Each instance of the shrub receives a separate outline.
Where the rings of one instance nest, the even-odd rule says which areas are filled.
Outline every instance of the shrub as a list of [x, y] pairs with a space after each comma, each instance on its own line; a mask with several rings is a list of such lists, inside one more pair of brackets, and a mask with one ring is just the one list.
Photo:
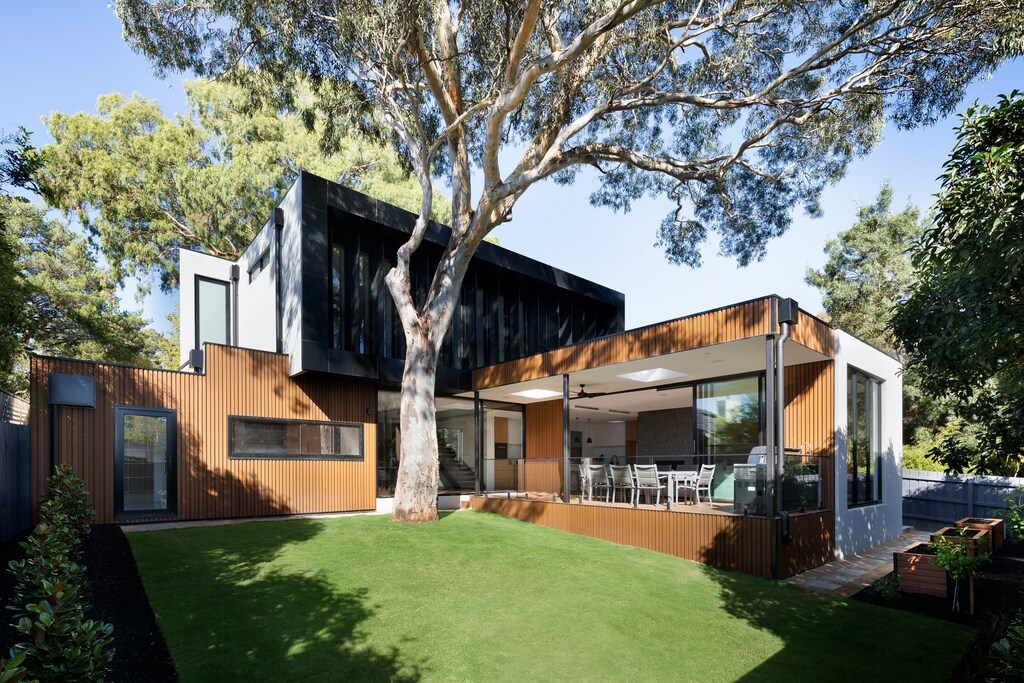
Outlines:
[[40, 522], [26, 541], [21, 544], [25, 551], [24, 559], [9, 563], [17, 582], [9, 609], [15, 613], [16, 629], [25, 639], [11, 650], [27, 673], [46, 681], [85, 681], [102, 680], [112, 659], [112, 625], [85, 619], [86, 603], [84, 599], [86, 589], [85, 568], [77, 562], [81, 556], [81, 544], [89, 532], [89, 523], [93, 515], [84, 485], [70, 466], [62, 465], [51, 478], [49, 492], [40, 506]]
[[50, 478], [48, 492], [40, 505], [40, 519], [42, 523], [49, 523], [56, 527], [58, 533], [66, 537], [62, 539], [68, 547], [72, 559], [78, 560], [78, 549], [90, 530], [90, 525], [94, 512], [89, 504], [88, 493], [82, 480], [78, 478], [73, 468], [67, 464], [60, 464]]
[[[954, 582], [954, 587], [952, 611], [959, 612], [959, 587], [962, 579], [971, 579], [980, 567], [990, 561], [991, 553], [976, 554], [976, 547], [970, 539], [966, 538], [967, 528], [958, 529], [962, 538], [955, 540], [945, 537], [941, 537], [928, 545], [935, 551], [935, 556], [929, 559], [932, 563], [948, 572]], [[974, 614], [974, 605], [973, 582], [970, 586], [970, 602], [969, 613]]]
[[1024, 487], [1017, 486], [1012, 492], [1007, 494], [1003, 499], [1005, 509], [997, 512], [996, 514], [1004, 518], [1006, 526], [1006, 532], [1015, 543], [1019, 543], [1024, 542]]
[[25, 657], [25, 653], [20, 653], [8, 660], [5, 660], [0, 656], [0, 683], [38, 683], [38, 680], [34, 679], [29, 680], [27, 677], [28, 673], [23, 664]]
[[884, 600], [892, 602], [900, 598], [899, 585], [899, 575], [893, 572], [877, 580], [874, 585]]
[[1018, 611], [1015, 618], [1010, 624], [1004, 637], [992, 645], [989, 657], [987, 682], [995, 683], [1024, 682], [1024, 611]]

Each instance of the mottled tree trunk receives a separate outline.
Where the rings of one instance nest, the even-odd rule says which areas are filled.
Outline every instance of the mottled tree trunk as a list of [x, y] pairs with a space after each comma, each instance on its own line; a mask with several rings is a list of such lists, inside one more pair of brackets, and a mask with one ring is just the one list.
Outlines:
[[437, 520], [437, 497], [439, 470], [435, 406], [435, 380], [438, 355], [436, 347], [423, 332], [407, 335], [407, 350], [402, 385], [400, 412], [401, 438], [401, 450], [392, 517], [393, 521], [423, 522]]

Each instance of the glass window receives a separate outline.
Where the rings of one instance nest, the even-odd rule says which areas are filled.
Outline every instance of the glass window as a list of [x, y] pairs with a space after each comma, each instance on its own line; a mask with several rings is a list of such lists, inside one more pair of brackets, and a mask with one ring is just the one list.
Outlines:
[[268, 249], [251, 265], [248, 271], [248, 280], [250, 284], [268, 267], [270, 262], [269, 249]]
[[757, 375], [698, 384], [696, 388], [696, 428], [695, 433], [697, 453], [702, 455], [749, 454], [755, 446], [763, 445], [763, 426], [764, 404], [763, 377]]
[[878, 502], [881, 498], [881, 486], [879, 448], [879, 408], [880, 382], [852, 368], [848, 376], [848, 436], [847, 453], [848, 505], [852, 506]]
[[345, 316], [345, 285], [344, 246], [335, 242], [332, 246], [331, 262], [332, 270], [331, 298], [332, 306], [332, 345], [336, 348], [343, 348], [344, 344]]
[[115, 412], [115, 490], [117, 514], [173, 513], [175, 484], [174, 468], [176, 451], [175, 440], [176, 428], [174, 411], [157, 409], [116, 407]]
[[281, 420], [231, 416], [229, 420], [229, 458], [306, 459], [363, 459], [362, 425], [352, 423], [345, 423]]
[[223, 344], [229, 344], [229, 283], [196, 276], [196, 348], [201, 348], [205, 342]]

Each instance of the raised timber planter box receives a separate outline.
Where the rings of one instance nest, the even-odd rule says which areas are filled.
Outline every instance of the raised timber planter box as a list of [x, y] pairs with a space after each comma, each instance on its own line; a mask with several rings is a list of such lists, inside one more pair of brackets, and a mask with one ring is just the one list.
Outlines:
[[955, 522], [956, 527], [965, 527], [973, 529], [980, 529], [988, 531], [991, 545], [993, 551], [999, 551], [1003, 546], [1005, 539], [1005, 520], [1001, 518], [990, 518], [968, 517]]
[[899, 551], [894, 552], [894, 566], [899, 578], [899, 591], [909, 593], [917, 593], [936, 596], [944, 598], [948, 596], [948, 585], [947, 572], [933, 564], [930, 559], [934, 557], [934, 553], [926, 543], [918, 543]]
[[931, 541], [934, 542], [940, 538], [944, 538], [950, 541], [968, 544], [969, 555], [990, 552], [991, 548], [990, 535], [988, 529], [978, 529], [968, 527], [966, 532], [961, 535], [963, 528], [953, 527], [945, 527], [935, 532], [931, 535]]

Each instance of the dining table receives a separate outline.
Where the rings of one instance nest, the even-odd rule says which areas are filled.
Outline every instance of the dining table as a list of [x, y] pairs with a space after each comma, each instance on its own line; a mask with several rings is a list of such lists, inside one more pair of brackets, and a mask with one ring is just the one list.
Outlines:
[[667, 501], [676, 504], [676, 492], [679, 484], [692, 483], [696, 481], [698, 474], [698, 470], [674, 470], [668, 469], [664, 470], [658, 469], [659, 480], [665, 479]]

